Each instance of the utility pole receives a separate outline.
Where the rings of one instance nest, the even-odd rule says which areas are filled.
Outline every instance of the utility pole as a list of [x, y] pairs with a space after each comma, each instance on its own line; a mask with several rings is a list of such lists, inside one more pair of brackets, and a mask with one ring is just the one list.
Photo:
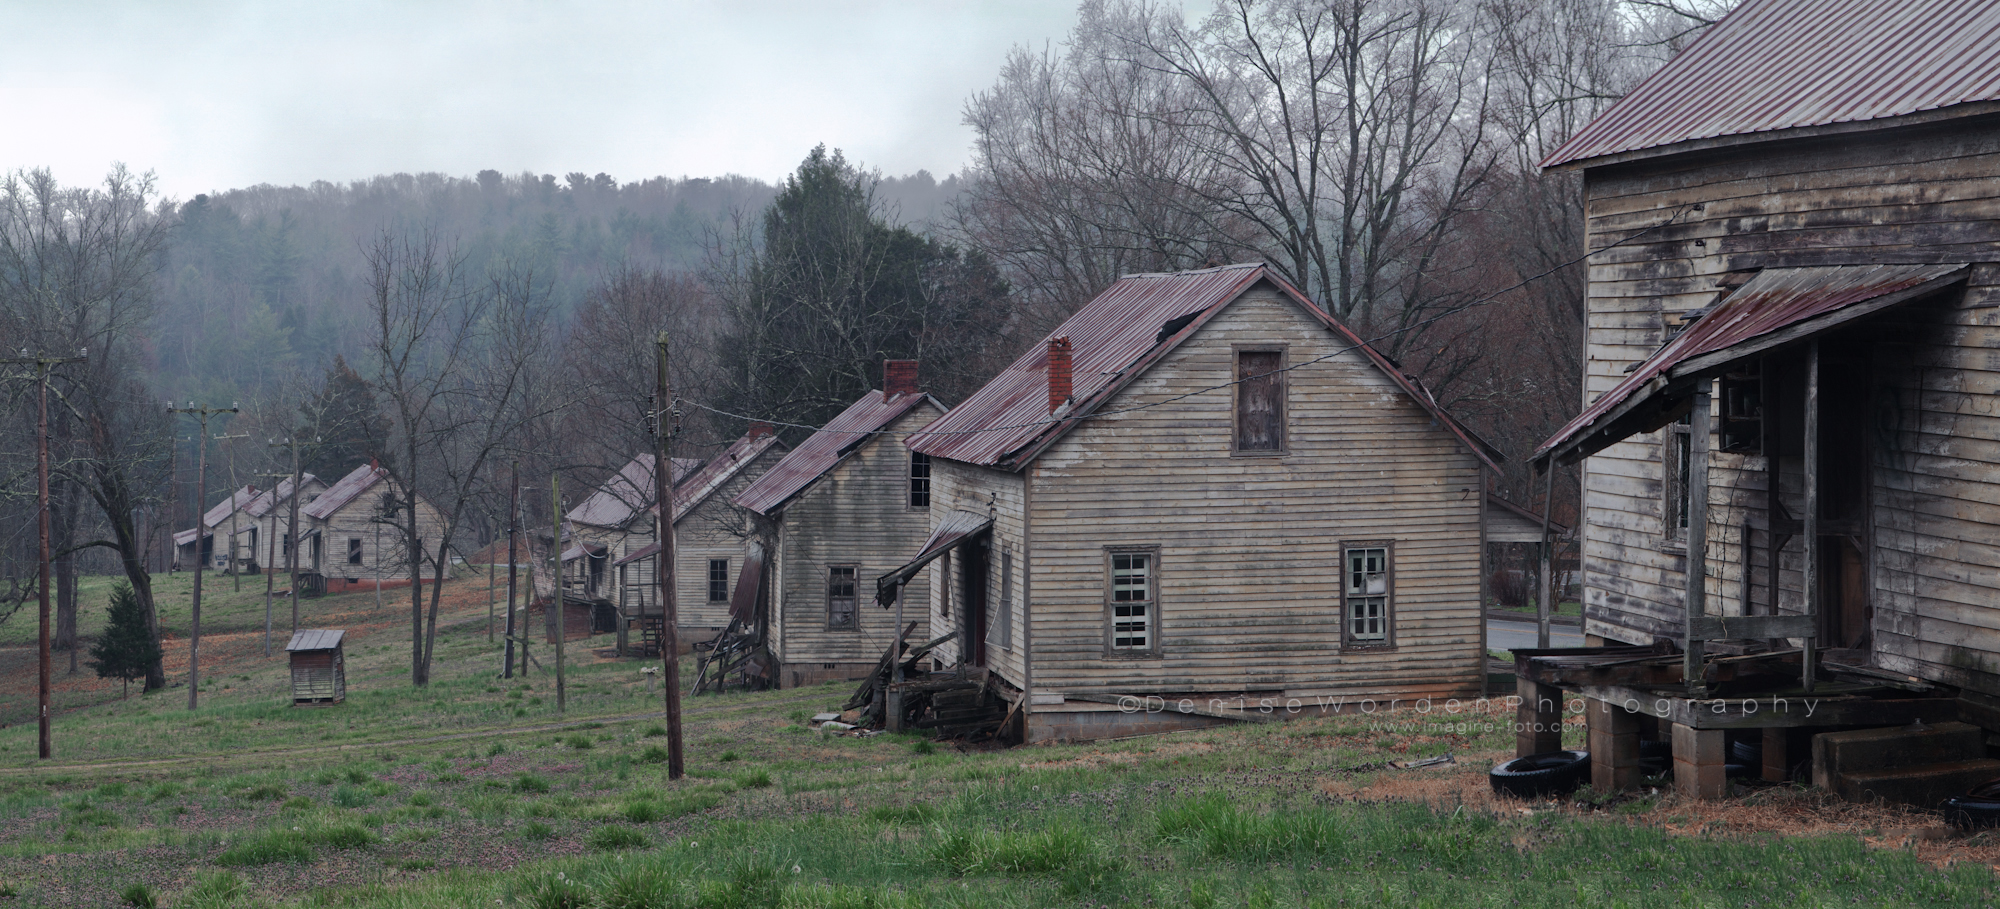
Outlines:
[[52, 366], [87, 360], [87, 348], [76, 357], [31, 356], [24, 348], [19, 359], [0, 360], [8, 365], [31, 365], [35, 366], [38, 395], [37, 444], [39, 571], [38, 592], [39, 625], [38, 630], [38, 752], [40, 760], [53, 758], [51, 699], [51, 603], [50, 598], [52, 553], [51, 548], [50, 459], [48, 443], [48, 377]]
[[656, 574], [662, 611], [662, 668], [664, 695], [664, 710], [668, 733], [668, 773], [670, 781], [681, 779], [685, 775], [678, 669], [677, 611], [674, 582], [675, 566], [671, 444], [672, 435], [678, 428], [678, 411], [671, 406], [671, 390], [669, 378], [670, 338], [668, 331], [660, 331], [657, 341], [655, 408], [653, 419], [657, 443], [655, 471], [655, 488], [658, 516], [656, 523], [660, 562]]
[[[233, 591], [241, 592], [239, 562], [237, 552], [238, 518], [239, 509], [236, 499], [240, 487], [234, 470], [235, 450], [231, 445], [227, 450], [231, 490], [230, 497], [231, 509], [228, 559], [229, 563], [228, 571], [232, 578]], [[219, 434], [214, 439], [219, 442], [235, 439], [249, 438], [249, 434], [239, 434], [235, 435]], [[266, 646], [266, 656], [268, 656], [268, 636]]]
[[506, 641], [503, 678], [513, 678], [516, 631], [516, 546], [518, 518], [518, 500], [520, 489], [518, 474], [518, 460], [514, 460], [510, 469], [510, 496], [507, 520], [508, 559], [509, 573], [507, 585], [507, 610], [504, 633]]
[[566, 712], [565, 663], [565, 605], [562, 594], [562, 559], [563, 549], [561, 545], [562, 503], [559, 491], [559, 475], [551, 472], [552, 521], [551, 530], [553, 541], [550, 554], [551, 562], [552, 604], [555, 620], [556, 704], [559, 716]]
[[188, 710], [194, 710], [198, 708], [200, 615], [204, 563], [207, 559], [202, 552], [205, 511], [201, 510], [205, 502], [205, 455], [208, 438], [208, 421], [211, 415], [226, 413], [233, 414], [240, 412], [234, 402], [230, 408], [197, 407], [191, 400], [186, 408], [175, 408], [170, 400], [165, 407], [169, 414], [192, 414], [197, 416], [200, 426], [198, 446], [197, 509], [195, 546], [197, 557], [194, 571], [190, 643], [189, 694]]
[[[266, 578], [266, 625], [264, 655], [268, 659], [273, 631], [273, 607], [275, 574], [273, 565], [257, 555], [253, 546], [253, 558], [258, 558], [260, 570]], [[283, 489], [284, 482], [289, 479], [289, 474], [274, 474], [261, 475], [272, 481], [272, 494], [274, 500], [269, 510], [269, 532], [263, 542], [267, 549], [275, 550], [277, 543], [276, 525], [278, 510], [277, 496]], [[291, 493], [296, 497], [297, 489], [295, 484]]]
[[292, 493], [289, 499], [289, 512], [285, 540], [288, 559], [291, 608], [291, 633], [296, 636], [299, 626], [299, 548], [301, 540], [298, 531], [299, 505], [301, 481], [300, 459], [298, 448], [301, 439], [294, 435], [282, 440], [271, 440], [267, 444], [273, 447], [285, 446], [290, 448], [292, 467], [290, 476], [292, 481]]

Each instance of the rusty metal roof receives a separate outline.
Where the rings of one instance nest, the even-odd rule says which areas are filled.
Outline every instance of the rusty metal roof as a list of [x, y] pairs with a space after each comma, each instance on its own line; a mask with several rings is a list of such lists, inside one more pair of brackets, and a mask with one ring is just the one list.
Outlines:
[[942, 518], [915, 556], [907, 563], [895, 570], [878, 577], [876, 598], [878, 603], [886, 606], [894, 602], [894, 590], [904, 584], [927, 564], [958, 544], [989, 528], [994, 522], [990, 515], [961, 509], [953, 509]]
[[[651, 513], [656, 491], [654, 469], [656, 454], [645, 452], [637, 455], [565, 516], [568, 521], [599, 527], [622, 527], [642, 511]], [[702, 466], [699, 459], [674, 458], [672, 482], [677, 485], [685, 480], [690, 472]]]
[[1627, 427], [1621, 419], [1638, 405], [1677, 386], [1686, 386], [1735, 361], [1805, 337], [1786, 330], [1796, 326], [1809, 332], [1827, 329], [1907, 300], [1913, 300], [1964, 279], [1970, 268], [1963, 264], [1827, 266], [1762, 270], [1640, 363], [1633, 372], [1536, 449], [1536, 460], [1555, 450], [1584, 457], [1635, 432], [1648, 431], [1653, 427]]
[[695, 473], [677, 482], [674, 492], [675, 505], [674, 520], [678, 522], [763, 454], [775, 446], [782, 450], [784, 445], [766, 428], [755, 435], [746, 435], [738, 439], [722, 452], [711, 458]]
[[[1473, 435], [1445, 412], [1430, 394], [1385, 357], [1259, 262], [1177, 273], [1128, 275], [1115, 282], [973, 395], [908, 440], [909, 448], [935, 457], [1007, 469], [1019, 469], [1056, 440], [1259, 281], [1269, 281], [1346, 343], [1363, 354], [1495, 470], [1501, 454]], [[1047, 379], [1048, 339], [1066, 336], [1072, 344], [1073, 404], [1053, 415], [1048, 412]]]
[[936, 404], [935, 399], [924, 393], [904, 394], [886, 398], [881, 390], [871, 390], [826, 424], [735, 497], [734, 503], [762, 515], [771, 515], [839, 463], [848, 454], [914, 408], [927, 401]]
[[[282, 478], [275, 490], [265, 490], [244, 508], [245, 512], [251, 516], [260, 518], [266, 515], [274, 505], [287, 501], [291, 497], [293, 485], [290, 477]], [[309, 472], [301, 472], [299, 485], [307, 487], [320, 482], [316, 476]]]
[[[212, 535], [211, 531], [227, 520], [232, 513], [245, 508], [258, 497], [257, 488], [251, 485], [245, 485], [234, 492], [227, 498], [209, 509], [202, 517], [201, 536], [206, 537]], [[176, 545], [187, 545], [196, 539], [197, 527], [175, 533], [174, 540]]]
[[1968, 103], [2000, 100], [2000, 4], [1977, 0], [1748, 0], [1541, 162], [1544, 168], [1655, 149], [1662, 155], [1685, 143], [1910, 115]]
[[373, 464], [363, 464], [338, 481], [312, 502], [302, 507], [301, 514], [316, 520], [325, 520], [389, 475], [387, 469]]
[[302, 629], [295, 632], [285, 647], [285, 651], [309, 651], [333, 649], [340, 646], [345, 632], [341, 630]]

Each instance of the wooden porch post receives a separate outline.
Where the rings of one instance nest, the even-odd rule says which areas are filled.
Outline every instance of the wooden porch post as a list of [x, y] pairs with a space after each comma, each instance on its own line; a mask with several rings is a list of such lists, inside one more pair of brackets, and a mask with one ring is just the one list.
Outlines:
[[1704, 641], [1697, 636], [1696, 623], [1706, 612], [1706, 568], [1705, 559], [1708, 523], [1708, 477], [1711, 389], [1709, 380], [1703, 380], [1694, 393], [1690, 420], [1688, 477], [1686, 493], [1688, 501], [1688, 532], [1687, 537], [1684, 650], [1684, 676], [1691, 698], [1706, 695], [1703, 674]]
[[1551, 633], [1552, 597], [1552, 564], [1553, 556], [1550, 538], [1550, 525], [1553, 508], [1553, 485], [1556, 472], [1555, 458], [1551, 454], [1546, 473], [1542, 528], [1538, 545], [1539, 557], [1539, 573], [1537, 615], [1538, 625], [1538, 648], [1546, 649], [1550, 647]]
[[[1816, 629], [1819, 612], [1819, 582], [1818, 527], [1820, 515], [1819, 486], [1820, 450], [1819, 425], [1820, 345], [1816, 339], [1808, 343], [1804, 400], [1803, 480], [1804, 494], [1803, 536], [1804, 540], [1803, 602], [1806, 616], [1814, 620], [1811, 627]], [[1804, 641], [1802, 656], [1802, 685], [1806, 692], [1813, 692], [1815, 671], [1815, 638], [1807, 637]]]

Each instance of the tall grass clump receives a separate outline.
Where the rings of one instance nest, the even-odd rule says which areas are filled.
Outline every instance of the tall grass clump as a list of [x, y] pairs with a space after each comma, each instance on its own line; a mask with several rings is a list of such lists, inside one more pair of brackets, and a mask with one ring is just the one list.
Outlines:
[[255, 866], [285, 862], [304, 863], [312, 861], [311, 850], [304, 836], [295, 831], [283, 830], [251, 835], [224, 850], [215, 860], [217, 864], [227, 867], [240, 867]]
[[1339, 851], [1343, 842], [1340, 820], [1331, 812], [1319, 809], [1285, 810], [1263, 813], [1240, 808], [1219, 795], [1192, 798], [1161, 808], [1154, 817], [1155, 838], [1165, 843], [1181, 845], [1207, 857], [1263, 862], [1281, 859], [1327, 855]]

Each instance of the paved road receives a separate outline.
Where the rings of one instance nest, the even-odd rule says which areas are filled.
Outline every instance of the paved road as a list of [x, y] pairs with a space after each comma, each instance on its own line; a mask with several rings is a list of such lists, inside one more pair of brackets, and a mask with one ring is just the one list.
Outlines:
[[[1493, 650], [1511, 650], [1517, 648], [1533, 648], [1537, 646], [1537, 627], [1535, 622], [1487, 619], [1488, 649]], [[1571, 625], [1551, 625], [1550, 647], [1584, 647], [1584, 639], [1579, 627]]]

